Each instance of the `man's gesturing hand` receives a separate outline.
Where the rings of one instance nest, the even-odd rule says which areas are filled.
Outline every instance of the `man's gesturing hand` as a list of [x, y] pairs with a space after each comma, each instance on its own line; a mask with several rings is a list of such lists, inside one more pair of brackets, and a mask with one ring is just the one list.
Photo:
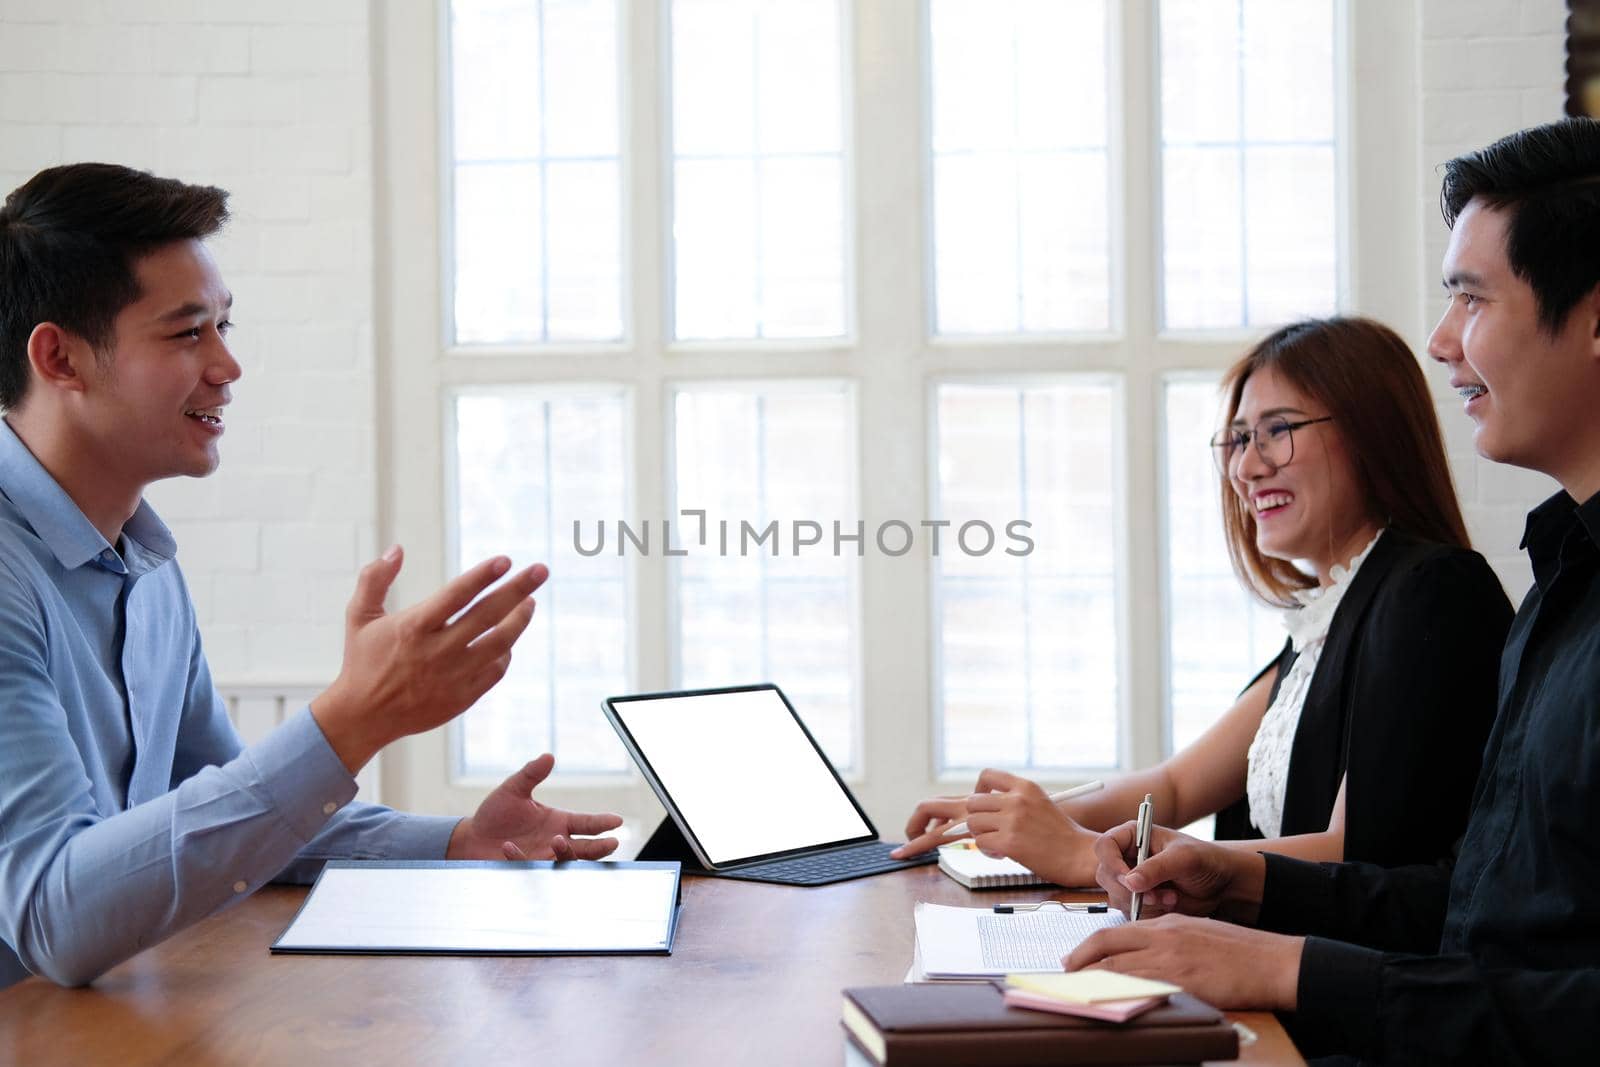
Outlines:
[[598, 835], [621, 826], [622, 819], [616, 814], [574, 812], [547, 806], [532, 797], [535, 788], [548, 777], [554, 766], [554, 757], [547, 753], [524, 765], [487, 796], [473, 816], [458, 823], [447, 848], [447, 859], [573, 860], [598, 860], [610, 854], [619, 844], [613, 837], [576, 838], [572, 835]]
[[418, 604], [393, 614], [385, 613], [384, 600], [401, 567], [404, 556], [397, 545], [362, 570], [347, 611], [344, 659], [339, 676], [311, 705], [312, 713], [336, 754], [353, 775], [390, 741], [437, 727], [461, 713], [499, 681], [509, 666], [512, 647], [531, 621], [534, 610], [533, 592], [549, 577], [547, 568], [539, 564], [514, 574], [479, 599], [479, 595], [507, 573], [511, 561], [498, 556], [473, 567]]

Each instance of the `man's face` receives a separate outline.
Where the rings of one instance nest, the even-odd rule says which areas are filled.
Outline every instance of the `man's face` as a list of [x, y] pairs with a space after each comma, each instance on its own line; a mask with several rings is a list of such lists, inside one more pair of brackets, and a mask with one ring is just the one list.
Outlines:
[[86, 401], [86, 428], [109, 469], [138, 486], [177, 475], [205, 476], [219, 464], [218, 443], [224, 430], [223, 407], [231, 401], [228, 385], [242, 374], [225, 341], [232, 299], [207, 248], [197, 239], [166, 244], [138, 260], [134, 268], [141, 295], [115, 317], [111, 355], [97, 371]]
[[1575, 309], [1554, 337], [1540, 328], [1536, 296], [1527, 282], [1514, 274], [1506, 254], [1507, 214], [1473, 199], [1456, 219], [1443, 261], [1443, 278], [1450, 303], [1427, 343], [1430, 356], [1448, 366], [1451, 380], [1475, 426], [1475, 449], [1486, 458], [1558, 475], [1570, 464], [1570, 451], [1583, 447], [1595, 414], [1595, 321], [1587, 299]]

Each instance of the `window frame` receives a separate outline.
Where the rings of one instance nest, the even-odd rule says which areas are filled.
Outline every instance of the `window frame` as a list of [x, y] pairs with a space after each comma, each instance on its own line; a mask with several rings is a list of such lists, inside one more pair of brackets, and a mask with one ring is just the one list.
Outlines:
[[[769, 390], [780, 392], [820, 385], [838, 387], [844, 396], [851, 417], [846, 425], [850, 440], [849, 454], [859, 460], [860, 412], [855, 381], [841, 377], [746, 377], [679, 379], [668, 382], [663, 391], [663, 424], [667, 432], [663, 444], [663, 483], [670, 509], [663, 514], [677, 521], [682, 516], [677, 481], [669, 475], [677, 465], [676, 398], [685, 390], [704, 389], [755, 394]], [[864, 780], [862, 748], [864, 646], [861, 566], [858, 562], [850, 574], [850, 607], [856, 641], [851, 642], [852, 658], [849, 668], [852, 685], [850, 732], [853, 760], [851, 766], [834, 768], [847, 783], [855, 786]], [[683, 690], [680, 563], [675, 558], [668, 560], [667, 613], [665, 621], [669, 650], [670, 690]], [[858, 463], [852, 468], [845, 494], [859, 514], [863, 505]], [[707, 524], [719, 518], [733, 521], [734, 517], [706, 515]], [[729, 680], [726, 684], [746, 684], [742, 681]], [[781, 547], [783, 527], [780, 523], [779, 543]], [[777, 682], [782, 689], [782, 680], [764, 679]]]
[[934, 182], [935, 156], [933, 140], [932, 19], [930, 14], [931, 0], [915, 0], [918, 8], [919, 53], [916, 73], [920, 90], [920, 119], [921, 185], [923, 191], [923, 224], [927, 250], [923, 262], [925, 302], [923, 328], [928, 348], [980, 346], [1018, 347], [1115, 343], [1124, 338], [1127, 328], [1125, 221], [1127, 199], [1123, 183], [1123, 154], [1126, 143], [1122, 95], [1123, 54], [1120, 45], [1124, 29], [1121, 0], [1105, 0], [1107, 183], [1106, 191], [1108, 312], [1106, 329], [1017, 331], [1008, 333], [960, 332], [942, 333], [938, 331], [936, 300], [937, 280]]
[[[660, 286], [663, 303], [662, 335], [667, 353], [783, 352], [852, 351], [858, 346], [859, 290], [857, 286], [856, 242], [852, 238], [856, 228], [856, 205], [854, 171], [855, 115], [851, 105], [855, 98], [854, 53], [854, 11], [857, 0], [831, 0], [838, 12], [840, 32], [840, 128], [842, 275], [842, 333], [812, 338], [679, 338], [676, 333], [677, 277], [674, 238], [676, 198], [673, 110], [674, 105], [672, 47], [671, 0], [654, 0], [660, 36], [656, 79], [659, 95], [659, 143], [661, 234], [665, 255]], [[631, 0], [617, 0], [624, 19]]]
[[[379, 534], [410, 550], [390, 604], [414, 603], [448, 577], [444, 401], [450, 389], [533, 382], [621, 384], [632, 398], [629, 519], [670, 517], [664, 453], [671, 439], [670, 398], [676, 382], [830, 377], [855, 383], [857, 441], [892, 441], [856, 455], [860, 514], [870, 530], [889, 518], [931, 518], [934, 432], [928, 390], [940, 379], [1107, 374], [1121, 377], [1118, 578], [1122, 767], [1148, 766], [1164, 756], [1169, 737], [1164, 513], [1160, 468], [1163, 376], [1225, 368], [1262, 330], [1166, 332], [1159, 327], [1161, 215], [1157, 19], [1149, 5], [1112, 2], [1108, 9], [1112, 332], [1104, 335], [936, 336], [933, 328], [927, 8], [924, 0], [843, 0], [848, 270], [855, 284], [845, 301], [853, 335], [821, 342], [674, 342], [670, 332], [670, 144], [660, 89], [668, 47], [664, 1], [620, 4], [625, 337], [619, 344], [454, 346], [448, 328], [449, 275], [448, 2], [379, 6], [373, 10], [377, 292], [376, 315]], [[1416, 73], [1416, 0], [1370, 6], [1342, 2], [1343, 139], [1342, 308], [1383, 318], [1413, 340], [1421, 338], [1422, 241], [1408, 241], [1396, 256], [1394, 234], [1421, 234], [1424, 174], [1418, 146], [1419, 102], [1407, 93]], [[894, 836], [913, 802], [936, 791], [970, 788], [970, 775], [941, 775], [935, 762], [933, 607], [929, 560], [881, 558], [869, 550], [859, 568], [858, 797], [886, 836]], [[398, 742], [382, 755], [386, 801], [421, 810], [471, 811], [483, 784], [448, 782], [448, 729]], [[634, 565], [633, 684], [640, 691], [669, 684], [674, 668], [670, 582], [664, 560], [653, 556]], [[555, 804], [623, 812], [647, 833], [660, 809], [643, 780], [631, 772], [624, 783], [563, 775], [540, 789]]]
[[[1011, 388], [1081, 384], [1107, 386], [1112, 393], [1111, 430], [1113, 581], [1113, 625], [1118, 635], [1117, 644], [1115, 717], [1117, 736], [1115, 771], [1128, 770], [1133, 756], [1128, 726], [1133, 716], [1129, 698], [1131, 656], [1122, 639], [1132, 614], [1127, 577], [1126, 538], [1129, 507], [1126, 472], [1127, 429], [1125, 376], [1110, 370], [1055, 371], [1014, 374], [945, 373], [928, 377], [926, 400], [929, 459], [938, 459], [940, 430], [938, 396], [941, 387], [948, 385], [981, 385]], [[927, 562], [931, 607], [928, 618], [933, 702], [929, 710], [936, 779], [940, 785], [958, 786], [972, 781], [981, 767], [946, 762], [944, 748], [944, 663], [938, 653], [940, 644], [942, 585], [938, 580], [939, 564], [930, 556]], [[1051, 781], [1083, 781], [1107, 774], [1108, 767], [1089, 764], [1030, 767], [1025, 774]], [[939, 515], [943, 505], [937, 463], [929, 462], [927, 494], [929, 519]]]
[[[486, 357], [524, 354], [531, 350], [550, 355], [626, 354], [634, 349], [633, 278], [630, 265], [634, 260], [634, 222], [630, 212], [632, 206], [629, 133], [632, 128], [629, 53], [629, 0], [614, 0], [617, 13], [616, 39], [617, 57], [618, 135], [619, 309], [622, 333], [615, 340], [460, 343], [456, 338], [455, 305], [456, 280], [454, 139], [453, 135], [454, 91], [451, 75], [453, 44], [450, 0], [434, 0], [437, 40], [437, 123], [438, 197], [436, 223], [440, 250], [438, 296], [439, 349], [453, 357]], [[548, 321], [548, 305], [542, 311]]]
[[[612, 381], [573, 381], [554, 383], [531, 380], [496, 384], [454, 384], [441, 388], [441, 423], [444, 442], [453, 442], [457, 434], [457, 401], [464, 396], [496, 396], [527, 394], [544, 397], [583, 396], [602, 390], [620, 395], [623, 432], [622, 455], [629, 456], [634, 452], [634, 398], [631, 383]], [[451, 518], [459, 513], [459, 466], [448, 445], [442, 442], [444, 527], [444, 564], [453, 573], [452, 562], [460, 557], [460, 526]], [[469, 774], [463, 770], [465, 743], [459, 717], [443, 729], [447, 760], [446, 777], [453, 787], [488, 791], [500, 783], [499, 777]], [[585, 772], [584, 784], [599, 788], [634, 788], [636, 772], [627, 768], [620, 772], [607, 771]], [[638, 555], [624, 556], [624, 594], [628, 619], [637, 618]], [[624, 685], [631, 687], [639, 676], [635, 627], [630, 626], [624, 661]], [[622, 498], [625, 504], [633, 499], [636, 477], [633, 467], [624, 464]], [[517, 560], [518, 565], [536, 562]]]

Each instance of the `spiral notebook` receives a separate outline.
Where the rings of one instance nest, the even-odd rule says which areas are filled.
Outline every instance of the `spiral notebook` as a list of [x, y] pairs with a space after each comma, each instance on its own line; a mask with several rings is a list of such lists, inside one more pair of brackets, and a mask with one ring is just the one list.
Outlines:
[[942, 846], [939, 850], [939, 868], [948, 876], [970, 889], [983, 889], [1054, 884], [1010, 858], [991, 858], [975, 848], [962, 844]]

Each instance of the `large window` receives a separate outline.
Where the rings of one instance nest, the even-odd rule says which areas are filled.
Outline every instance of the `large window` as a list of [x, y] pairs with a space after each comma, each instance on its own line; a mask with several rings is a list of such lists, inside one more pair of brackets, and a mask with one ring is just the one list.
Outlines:
[[670, 5], [674, 336], [703, 340], [836, 337], [846, 333], [846, 193], [842, 26], [839, 0], [674, 0]]
[[514, 387], [464, 391], [453, 398], [453, 472], [457, 571], [495, 554], [507, 553], [520, 562], [547, 561], [553, 577], [537, 595], [537, 621], [518, 644], [508, 676], [461, 719], [453, 769], [463, 779], [493, 779], [543, 750], [558, 751], [564, 764], [596, 770], [623, 770], [627, 756], [595, 712], [604, 697], [621, 693], [629, 682], [631, 572], [624, 557], [610, 543], [595, 552], [603, 525], [612, 528], [627, 511], [627, 398], [621, 389]]
[[450, 41], [453, 216], [449, 230], [455, 283], [452, 337], [460, 344], [618, 340], [623, 334], [621, 189], [618, 13], [614, 0], [452, 0]]
[[[1338, 0], [993, 0], [657, 0], [441, 0], [438, 28], [394, 11], [446, 63], [436, 186], [394, 166], [391, 221], [436, 197], [440, 233], [395, 239], [389, 515], [417, 561], [438, 546], [435, 569], [407, 564], [412, 592], [493, 550], [550, 561], [553, 575], [507, 682], [455, 727], [448, 748], [424, 737], [405, 744], [401, 801], [456, 806], [510, 765], [553, 746], [566, 784], [630, 815], [650, 811], [598, 707], [611, 692], [777, 681], [887, 830], [917, 797], [969, 783], [975, 768], [998, 764], [1058, 782], [1149, 763], [1204, 731], [1280, 644], [1276, 619], [1241, 591], [1222, 545], [1207, 438], [1215, 427], [1218, 376], [1265, 327], [1352, 306], [1351, 152], [1345, 136], [1353, 14]], [[399, 145], [435, 145], [421, 118], [395, 135]], [[1368, 288], [1388, 281], [1382, 256], [1363, 261]], [[439, 298], [418, 282], [431, 255]]]
[[937, 389], [938, 480], [936, 510], [942, 536], [934, 566], [937, 631], [936, 661], [941, 672], [938, 763], [943, 767], [974, 769], [992, 765], [1033, 769], [1111, 767], [1117, 763], [1119, 729], [1116, 576], [1117, 476], [1117, 387], [1112, 381], [1070, 379], [1059, 384], [1017, 386], [946, 384]]
[[996, 0], [979, 4], [958, 0], [931, 0], [929, 7], [929, 82], [934, 232], [935, 326], [940, 334], [1005, 334], [1108, 330], [1111, 326], [1110, 194], [1107, 78], [1112, 43], [1104, 0]]
[[845, 770], [854, 767], [859, 605], [856, 594], [857, 550], [865, 551], [865, 539], [845, 541], [839, 535], [857, 533], [853, 399], [849, 388], [833, 384], [763, 383], [758, 386], [682, 386], [674, 395], [674, 513], [685, 517], [675, 571], [677, 683], [685, 687], [709, 687], [777, 680], [804, 714], [808, 726], [836, 764]]
[[1337, 41], [1334, 0], [1160, 0], [1164, 299], [1166, 326], [1176, 329], [1273, 325], [1300, 316], [1329, 314], [1337, 307], [1341, 256], [1337, 235], [1340, 227]]

